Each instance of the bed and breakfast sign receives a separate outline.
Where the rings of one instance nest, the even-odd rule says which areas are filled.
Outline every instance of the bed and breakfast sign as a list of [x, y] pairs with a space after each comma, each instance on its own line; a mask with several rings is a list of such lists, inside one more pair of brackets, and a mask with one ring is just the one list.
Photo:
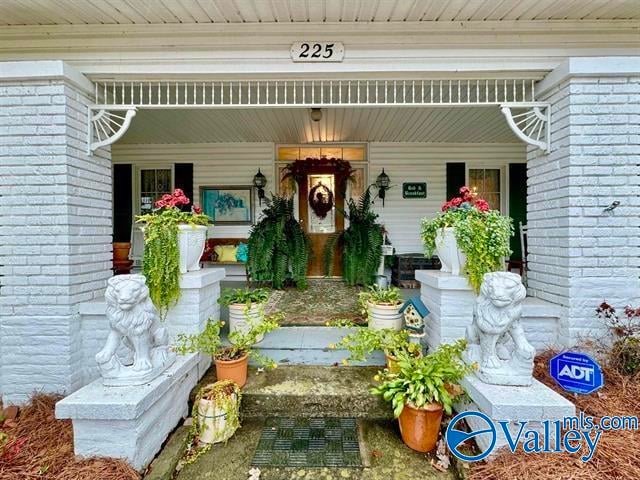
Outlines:
[[404, 199], [423, 199], [427, 197], [427, 182], [409, 182], [402, 184], [402, 194]]

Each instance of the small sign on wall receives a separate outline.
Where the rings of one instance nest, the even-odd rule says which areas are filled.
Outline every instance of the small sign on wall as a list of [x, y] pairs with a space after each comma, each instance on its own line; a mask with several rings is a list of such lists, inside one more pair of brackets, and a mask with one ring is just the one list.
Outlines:
[[427, 182], [411, 182], [409, 183], [402, 183], [402, 193], [404, 199], [422, 199], [427, 197]]
[[308, 41], [306, 42], [297, 42], [292, 44], [290, 51], [293, 62], [342, 62], [344, 58], [344, 46], [342, 42], [320, 42]]

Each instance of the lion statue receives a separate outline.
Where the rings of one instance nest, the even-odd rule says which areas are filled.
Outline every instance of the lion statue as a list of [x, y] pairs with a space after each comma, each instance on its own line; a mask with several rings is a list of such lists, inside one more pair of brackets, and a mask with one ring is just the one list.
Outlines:
[[501, 385], [530, 385], [532, 381], [533, 360], [536, 350], [527, 340], [520, 322], [523, 301], [526, 296], [526, 290], [519, 275], [508, 272], [495, 272], [485, 274], [475, 305], [472, 324], [467, 328], [466, 335], [468, 346], [464, 356], [468, 362], [477, 364], [476, 375], [486, 383]]
[[[113, 386], [126, 385], [138, 385], [147, 383], [162, 373], [175, 359], [175, 354], [169, 350], [169, 342], [167, 329], [161, 326], [158, 313], [149, 296], [149, 291], [143, 275], [133, 274], [114, 276], [108, 280], [105, 294], [106, 306], [106, 313], [110, 326], [110, 331], [105, 346], [95, 357], [105, 385]], [[116, 354], [122, 343], [130, 358], [122, 363]]]

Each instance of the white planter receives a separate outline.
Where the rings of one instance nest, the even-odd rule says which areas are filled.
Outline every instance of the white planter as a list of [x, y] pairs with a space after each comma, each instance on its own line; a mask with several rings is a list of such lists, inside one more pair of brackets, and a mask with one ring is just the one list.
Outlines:
[[447, 227], [437, 231], [435, 240], [436, 252], [441, 262], [442, 266], [441, 271], [449, 273], [458, 276], [464, 271], [464, 267], [466, 263], [466, 256], [458, 247], [453, 227]]
[[369, 302], [368, 305], [369, 314], [368, 319], [368, 327], [375, 330], [388, 329], [392, 329], [397, 331], [401, 330], [403, 323], [403, 319], [402, 315], [399, 311], [402, 305], [402, 304], [393, 306], [391, 305], [378, 305]]
[[[247, 333], [251, 327], [256, 325], [263, 320], [260, 312], [265, 306], [262, 304], [252, 304], [247, 313], [247, 304], [231, 304], [229, 307], [229, 328], [230, 332], [238, 331], [242, 333]], [[264, 339], [263, 333], [257, 337], [256, 344]]]
[[195, 271], [200, 270], [200, 259], [204, 251], [207, 231], [207, 226], [201, 225], [178, 225], [179, 230], [178, 235], [179, 261], [180, 273], [184, 274], [190, 271]]
[[[227, 425], [227, 414], [223, 409], [218, 406], [214, 400], [200, 399], [198, 405], [198, 418], [193, 421], [198, 421], [200, 429], [200, 435], [199, 440], [200, 444], [212, 444], [227, 441], [235, 432], [237, 427], [225, 433]], [[239, 409], [235, 393], [233, 396], [236, 400], [236, 409]]]

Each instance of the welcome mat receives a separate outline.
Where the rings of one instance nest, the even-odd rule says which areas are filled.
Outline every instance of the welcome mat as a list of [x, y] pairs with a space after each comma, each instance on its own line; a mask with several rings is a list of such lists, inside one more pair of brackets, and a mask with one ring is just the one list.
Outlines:
[[355, 418], [330, 418], [271, 418], [267, 419], [252, 462], [252, 466], [294, 467], [363, 467], [360, 455], [356, 421]]

